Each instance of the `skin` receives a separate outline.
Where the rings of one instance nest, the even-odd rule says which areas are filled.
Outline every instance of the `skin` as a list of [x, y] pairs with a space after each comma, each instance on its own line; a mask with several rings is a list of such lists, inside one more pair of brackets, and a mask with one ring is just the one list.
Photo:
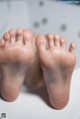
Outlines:
[[66, 48], [66, 44], [64, 39], [56, 35], [48, 35], [46, 36], [42, 35], [36, 36], [29, 30], [28, 30], [19, 29], [15, 31], [14, 30], [10, 30], [10, 31], [5, 33], [0, 41], [0, 63], [1, 75], [0, 86], [1, 94], [6, 101], [14, 101], [18, 96], [22, 85], [24, 81], [28, 84], [29, 87], [33, 89], [46, 85], [46, 88], [48, 92], [51, 105], [55, 108], [57, 109], [61, 109], [64, 108], [67, 103], [68, 103], [69, 97], [70, 88], [71, 78], [74, 68], [76, 61], [76, 60], [75, 56], [73, 52], [75, 48], [75, 44], [73, 43], [71, 43], [69, 49]]
[[[39, 36], [38, 36], [36, 41], [36, 45], [38, 52], [39, 57], [41, 66], [42, 67], [44, 80], [49, 96], [50, 101], [53, 107], [57, 109], [61, 109], [64, 108], [67, 103], [68, 103], [69, 97], [70, 88], [71, 78], [74, 68], [76, 62], [76, 58], [73, 52], [75, 48], [75, 44], [73, 43], [71, 43], [69, 49], [66, 48], [66, 45], [65, 40], [56, 35], [52, 36], [54, 35], [49, 35], [46, 37], [43, 35]], [[48, 48], [47, 46], [48, 43]]]
[[[1, 83], [0, 81], [1, 87], [1, 94], [3, 98], [7, 101], [14, 101], [17, 97], [19, 94], [20, 90], [25, 78], [26, 74], [26, 73], [28, 70], [30, 66], [33, 62], [35, 56], [34, 52], [33, 43], [33, 36], [32, 32], [28, 30], [24, 30], [20, 29], [15, 32], [14, 30], [11, 30], [3, 35], [3, 38], [1, 39], [0, 48], [0, 60], [1, 76]], [[24, 34], [24, 35], [22, 34], [23, 32]]]

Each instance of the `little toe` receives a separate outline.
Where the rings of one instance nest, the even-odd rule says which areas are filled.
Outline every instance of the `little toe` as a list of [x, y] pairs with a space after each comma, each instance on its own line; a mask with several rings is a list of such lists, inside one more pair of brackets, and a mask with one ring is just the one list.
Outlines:
[[54, 46], [53, 37], [54, 36], [50, 34], [48, 35], [47, 36], [49, 48], [53, 48]]
[[60, 46], [60, 42], [59, 41], [60, 39], [58, 35], [54, 35], [53, 39], [55, 47], [56, 46]]
[[39, 51], [43, 52], [41, 51], [46, 51], [47, 46], [47, 42], [45, 36], [44, 35], [40, 35], [36, 37], [36, 39], [35, 43], [38, 51], [41, 52]]
[[66, 47], [66, 42], [62, 37], [60, 40], [60, 46], [64, 48]]
[[10, 35], [7, 31], [5, 34], [4, 32], [3, 38], [6, 43], [10, 43]]
[[70, 52], [74, 52], [75, 48], [75, 44], [73, 43], [71, 43], [69, 49]]

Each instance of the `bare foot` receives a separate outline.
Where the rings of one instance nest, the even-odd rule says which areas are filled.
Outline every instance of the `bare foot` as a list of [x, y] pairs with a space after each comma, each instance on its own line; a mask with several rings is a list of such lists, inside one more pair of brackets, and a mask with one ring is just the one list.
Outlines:
[[[42, 34], [41, 36], [38, 36], [35, 42], [36, 42], [36, 46], [38, 51], [39, 56], [41, 65], [43, 72], [44, 79], [47, 89], [49, 96], [50, 101], [53, 107], [57, 109], [61, 109], [65, 107], [65, 106], [68, 102], [69, 98], [70, 86], [71, 78], [74, 68], [76, 62], [76, 58], [73, 53], [73, 52], [75, 48], [75, 44], [73, 43], [71, 43], [69, 49], [66, 48], [66, 45], [65, 40], [56, 35], [55, 36], [51, 35], [49, 35], [46, 37], [45, 38]], [[48, 42], [48, 46], [47, 48], [47, 44]]]
[[18, 29], [16, 32], [16, 34], [14, 30], [10, 30], [10, 31], [5, 33], [3, 36], [3, 37], [0, 42], [0, 59], [1, 75], [1, 93], [3, 98], [8, 101], [12, 101], [16, 99], [20, 91], [20, 89], [22, 85], [25, 78], [26, 73], [29, 67], [33, 62], [34, 58], [33, 39], [33, 35], [31, 31], [27, 30]]
[[37, 52], [37, 50], [35, 44], [35, 40], [37, 35], [35, 34], [34, 33], [34, 38], [33, 43], [35, 51], [35, 56], [34, 61], [30, 67], [29, 68], [28, 72], [26, 74], [25, 83], [23, 84], [27, 84], [28, 87], [32, 90], [34, 90], [43, 86], [44, 86], [44, 83], [42, 70], [40, 65], [39, 58]]

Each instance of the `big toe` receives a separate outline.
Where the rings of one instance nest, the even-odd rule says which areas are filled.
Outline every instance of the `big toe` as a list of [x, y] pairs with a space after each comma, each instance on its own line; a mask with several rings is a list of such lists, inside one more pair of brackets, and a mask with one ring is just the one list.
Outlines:
[[35, 43], [37, 48], [39, 58], [42, 65], [42, 67], [48, 67], [50, 65], [49, 60], [50, 55], [49, 54], [49, 49], [47, 49], [47, 43], [48, 45], [47, 40], [42, 34], [41, 36], [37, 36]]
[[36, 41], [35, 41], [37, 49], [39, 52], [46, 51], [47, 47], [47, 43], [45, 38], [44, 35], [40, 35], [36, 37]]

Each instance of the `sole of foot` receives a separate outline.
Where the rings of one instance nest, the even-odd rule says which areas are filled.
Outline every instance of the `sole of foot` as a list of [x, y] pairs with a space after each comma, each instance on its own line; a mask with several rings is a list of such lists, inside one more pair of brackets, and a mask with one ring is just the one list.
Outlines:
[[18, 97], [20, 90], [25, 78], [26, 73], [28, 70], [28, 69], [33, 62], [35, 53], [34, 55], [33, 40], [33, 35], [31, 31], [29, 30], [17, 29], [16, 31], [12, 29], [8, 32], [6, 32], [3, 36], [3, 38], [1, 38], [0, 43], [0, 59], [1, 75], [1, 81], [0, 79], [1, 87], [1, 94], [3, 98], [7, 101], [13, 101]]
[[65, 107], [67, 104], [69, 100], [70, 88], [72, 74], [75, 66], [76, 60], [76, 58], [74, 54], [75, 46], [75, 44], [73, 43], [71, 43], [69, 49], [66, 48], [66, 43], [64, 39], [59, 37], [58, 35], [51, 35], [43, 36], [45, 35], [41, 35], [37, 36], [35, 43], [37, 48], [38, 54], [40, 60], [41, 68], [42, 66], [44, 80], [49, 96], [50, 102], [53, 107], [57, 109], [61, 109]]

